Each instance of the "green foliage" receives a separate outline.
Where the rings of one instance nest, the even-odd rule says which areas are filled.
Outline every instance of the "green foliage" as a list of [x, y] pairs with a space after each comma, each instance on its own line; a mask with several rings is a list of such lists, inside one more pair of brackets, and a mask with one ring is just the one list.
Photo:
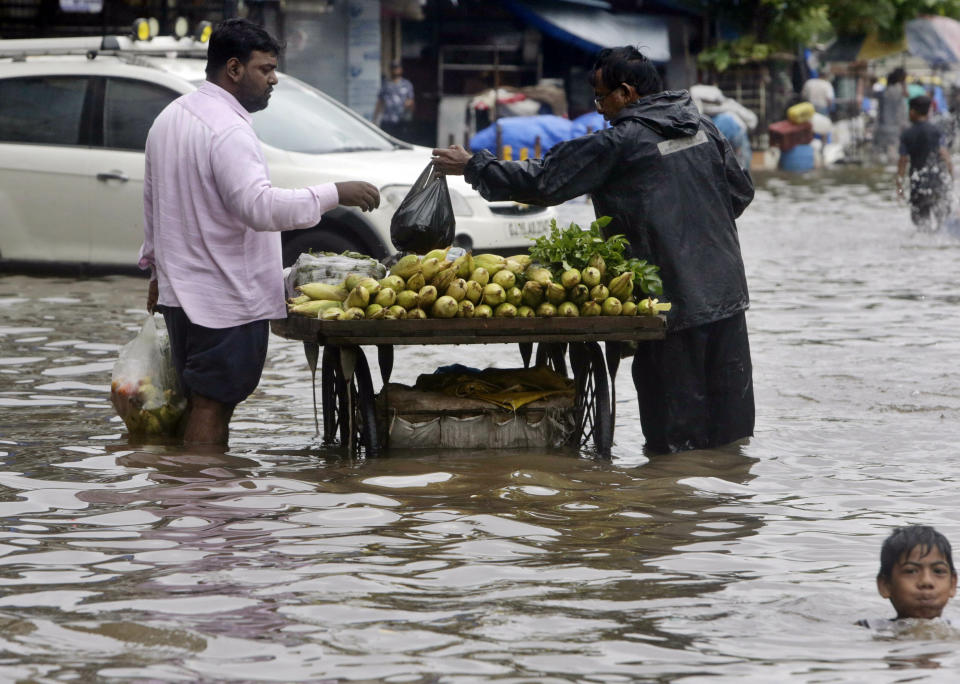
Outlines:
[[716, 45], [701, 52], [697, 57], [698, 63], [702, 66], [710, 67], [719, 72], [723, 72], [731, 65], [747, 63], [753, 61], [761, 61], [767, 58], [772, 52], [772, 46], [767, 43], [757, 43], [753, 36], [745, 36], [732, 41], [719, 41]]
[[937, 15], [960, 19], [960, 0], [848, 0], [842, 1], [833, 0], [824, 3], [829, 7], [829, 18], [838, 33], [851, 35], [876, 33], [881, 40], [896, 41], [903, 37], [906, 23], [921, 15]]
[[792, 52], [796, 45], [808, 42], [816, 35], [830, 31], [828, 11], [830, 5], [841, 0], [684, 0], [687, 4], [695, 7], [711, 20], [716, 20], [739, 31], [741, 37], [734, 41], [720, 42], [721, 53], [710, 62], [718, 67], [726, 59], [728, 65], [766, 58], [771, 53], [782, 50]]
[[633, 258], [628, 259], [623, 255], [629, 242], [621, 233], [605, 239], [600, 231], [613, 220], [608, 216], [603, 216], [591, 223], [589, 229], [585, 230], [575, 223], [571, 223], [567, 229], [561, 229], [554, 218], [551, 222], [551, 232], [547, 235], [534, 239], [534, 244], [529, 251], [532, 259], [552, 271], [558, 283], [563, 271], [573, 268], [581, 271], [588, 266], [590, 259], [595, 255], [602, 257], [606, 265], [608, 279], [633, 270], [635, 283], [648, 295], [662, 295], [662, 282], [658, 273], [660, 268], [641, 259]]
[[732, 65], [765, 58], [762, 52], [793, 51], [797, 45], [808, 44], [817, 38], [832, 34], [857, 35], [876, 33], [881, 40], [894, 41], [903, 38], [906, 23], [922, 15], [937, 15], [960, 19], [960, 0], [682, 0], [702, 12], [706, 17], [736, 28], [743, 36], [733, 41], [721, 41], [714, 47], [703, 51], [698, 58], [701, 64], [722, 71]]

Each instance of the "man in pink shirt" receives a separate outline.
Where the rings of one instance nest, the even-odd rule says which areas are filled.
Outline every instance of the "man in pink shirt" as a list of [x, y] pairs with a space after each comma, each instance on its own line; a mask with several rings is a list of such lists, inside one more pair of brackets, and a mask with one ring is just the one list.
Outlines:
[[230, 418], [236, 405], [256, 389], [265, 362], [270, 320], [285, 317], [280, 231], [315, 226], [323, 213], [341, 204], [369, 211], [379, 206], [379, 192], [374, 185], [360, 181], [330, 183], [293, 190], [272, 187], [260, 143], [251, 125], [250, 113], [265, 109], [277, 80], [276, 70], [281, 46], [263, 29], [243, 18], [221, 22], [210, 38], [206, 69], [207, 79], [198, 90], [174, 100], [156, 119], [147, 138], [144, 186], [144, 241], [140, 254], [140, 267], [152, 269], [146, 308], [163, 313], [170, 336], [174, 362], [189, 403], [184, 436], [184, 445], [226, 448]]

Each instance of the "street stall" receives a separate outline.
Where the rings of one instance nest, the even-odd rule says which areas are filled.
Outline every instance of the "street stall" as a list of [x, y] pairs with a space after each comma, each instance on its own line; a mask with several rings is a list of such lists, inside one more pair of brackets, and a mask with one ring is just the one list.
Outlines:
[[[446, 247], [402, 256], [389, 267], [358, 253], [302, 255], [286, 277], [289, 318], [272, 321], [272, 331], [283, 338], [303, 341], [314, 382], [314, 402], [316, 410], [316, 375], [319, 367], [324, 440], [373, 454], [390, 445], [453, 448], [548, 446], [593, 444], [599, 454], [609, 454], [614, 434], [615, 382], [623, 343], [664, 338], [670, 303], [657, 300], [663, 289], [656, 264], [625, 256], [626, 241], [621, 234], [604, 238], [601, 231], [611, 219], [602, 217], [585, 230], [572, 223], [564, 230], [553, 223], [550, 234], [536, 239], [529, 252], [506, 257]], [[519, 343], [524, 369], [477, 369], [457, 366], [419, 377], [414, 388], [391, 383], [395, 346], [499, 344]], [[381, 374], [381, 391], [375, 392], [364, 347], [376, 347]]]
[[[598, 454], [609, 455], [613, 440], [615, 417], [615, 379], [621, 356], [621, 342], [662, 339], [665, 329], [664, 315], [623, 317], [601, 316], [589, 318], [461, 318], [434, 320], [325, 321], [292, 315], [286, 319], [271, 322], [272, 332], [287, 339], [303, 341], [312, 372], [320, 371], [324, 442], [338, 441], [352, 450], [362, 448], [371, 455], [390, 445], [389, 415], [378, 407], [364, 346], [376, 347], [383, 391], [389, 392], [395, 346], [432, 344], [441, 345], [518, 343], [525, 367], [546, 365], [561, 375], [572, 375], [573, 393], [572, 410], [573, 426], [565, 442], [574, 446], [592, 443]], [[438, 415], [458, 412], [455, 402], [438, 403], [431, 410], [417, 409], [418, 416], [432, 411]], [[486, 412], [498, 412], [509, 418], [511, 410], [494, 406]], [[459, 410], [483, 412], [474, 405]]]

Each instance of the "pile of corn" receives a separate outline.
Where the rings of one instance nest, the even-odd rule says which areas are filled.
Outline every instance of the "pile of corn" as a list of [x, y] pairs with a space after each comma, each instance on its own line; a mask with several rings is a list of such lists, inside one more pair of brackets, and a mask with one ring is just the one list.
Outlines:
[[288, 311], [293, 314], [329, 320], [521, 317], [653, 315], [670, 310], [670, 305], [651, 298], [634, 299], [634, 275], [631, 271], [608, 279], [603, 259], [596, 256], [582, 272], [575, 269], [566, 270], [556, 279], [551, 271], [531, 262], [530, 255], [501, 256], [493, 254], [465, 254], [455, 259], [447, 259], [447, 250], [434, 250], [422, 256], [408, 255], [401, 258], [381, 280], [357, 274], [348, 275], [342, 284], [306, 283], [296, 288], [301, 294], [288, 300]]

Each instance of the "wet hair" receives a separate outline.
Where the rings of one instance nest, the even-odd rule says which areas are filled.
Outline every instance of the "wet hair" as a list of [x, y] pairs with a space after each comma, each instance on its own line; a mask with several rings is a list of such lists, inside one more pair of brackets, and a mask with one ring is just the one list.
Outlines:
[[909, 109], [914, 111], [921, 116], [926, 116], [929, 112], [932, 100], [928, 95], [919, 95], [909, 99]]
[[283, 49], [283, 43], [275, 39], [263, 28], [246, 19], [240, 18], [231, 18], [220, 23], [210, 36], [207, 55], [206, 74], [212, 76], [225, 66], [229, 59], [236, 57], [241, 63], [246, 64], [255, 50], [279, 56]]
[[663, 86], [660, 76], [652, 62], [636, 48], [632, 46], [605, 48], [598, 52], [589, 76], [589, 81], [592, 86], [597, 87], [597, 75], [599, 71], [601, 84], [611, 90], [624, 83], [633, 86], [640, 97], [662, 92]]
[[904, 82], [906, 78], [906, 74], [905, 70], [901, 67], [897, 67], [888, 74], [887, 79], [887, 84], [892, 85], [898, 83]]
[[909, 555], [913, 549], [919, 547], [922, 555], [926, 555], [934, 549], [938, 550], [948, 564], [952, 575], [957, 575], [953, 562], [951, 546], [946, 537], [931, 526], [915, 525], [895, 529], [884, 542], [881, 549], [881, 561], [878, 578], [890, 579], [895, 565], [903, 558]]

